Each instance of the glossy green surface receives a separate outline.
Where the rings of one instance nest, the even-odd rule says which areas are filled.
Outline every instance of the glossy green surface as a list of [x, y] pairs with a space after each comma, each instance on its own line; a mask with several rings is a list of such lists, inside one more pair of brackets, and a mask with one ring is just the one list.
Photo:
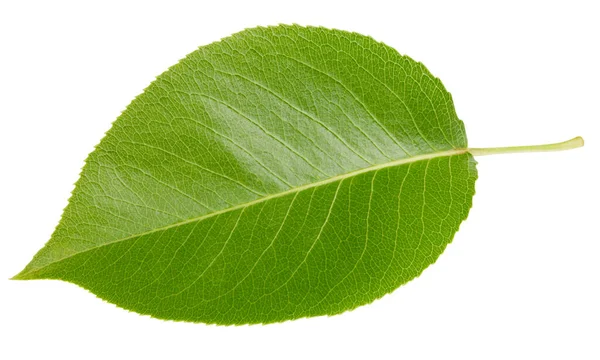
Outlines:
[[470, 209], [476, 175], [475, 162], [468, 152], [464, 126], [455, 114], [451, 96], [423, 65], [368, 37], [343, 31], [295, 26], [250, 29], [198, 49], [160, 76], [133, 101], [89, 157], [64, 214], [51, 239], [16, 279], [58, 279], [72, 282], [121, 307], [159, 318], [221, 324], [268, 323], [309, 316], [335, 314], [369, 303], [419, 275], [444, 250]]

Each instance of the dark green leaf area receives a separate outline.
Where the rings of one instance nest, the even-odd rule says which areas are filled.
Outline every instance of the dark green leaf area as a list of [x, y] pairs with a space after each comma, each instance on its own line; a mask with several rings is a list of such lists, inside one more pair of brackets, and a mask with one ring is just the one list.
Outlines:
[[466, 154], [458, 156], [440, 157], [362, 174], [205, 218], [92, 249], [55, 263], [40, 271], [39, 277], [61, 279], [75, 283], [122, 307], [161, 318], [224, 324], [265, 323], [310, 316], [339, 313], [380, 297], [417, 276], [441, 254], [468, 213], [476, 175], [472, 156]]

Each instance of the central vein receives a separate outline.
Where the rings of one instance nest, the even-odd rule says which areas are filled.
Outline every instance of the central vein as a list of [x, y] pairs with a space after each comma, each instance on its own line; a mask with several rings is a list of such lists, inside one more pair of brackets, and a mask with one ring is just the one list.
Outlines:
[[371, 166], [356, 170], [319, 181], [300, 186], [293, 187], [285, 191], [269, 195], [244, 203], [185, 220], [161, 227], [100, 244], [76, 253], [70, 254], [62, 258], [37, 268], [30, 269], [25, 273], [19, 275], [31, 274], [44, 268], [51, 264], [65, 260], [79, 254], [93, 250], [100, 247], [120, 242], [176, 227], [195, 222], [202, 221], [209, 218], [237, 210], [242, 209], [267, 201], [309, 189], [344, 180], [362, 174], [382, 169], [440, 157], [444, 157], [463, 154], [468, 152], [468, 149], [453, 149], [443, 151], [414, 156]]

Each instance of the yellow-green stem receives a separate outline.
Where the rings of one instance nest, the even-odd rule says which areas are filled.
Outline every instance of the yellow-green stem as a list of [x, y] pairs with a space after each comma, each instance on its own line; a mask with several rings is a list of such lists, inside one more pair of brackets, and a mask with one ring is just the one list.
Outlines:
[[483, 148], [469, 148], [466, 150], [475, 156], [480, 156], [498, 154], [533, 152], [539, 152], [560, 151], [573, 149], [584, 146], [584, 141], [582, 137], [578, 136], [570, 140], [558, 143], [540, 145], [520, 146], [505, 147]]

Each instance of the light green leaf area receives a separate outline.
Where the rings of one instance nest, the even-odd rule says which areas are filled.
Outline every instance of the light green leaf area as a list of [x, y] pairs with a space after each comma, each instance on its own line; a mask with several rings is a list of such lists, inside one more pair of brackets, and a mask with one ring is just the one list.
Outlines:
[[462, 122], [456, 116], [451, 96], [423, 65], [366, 36], [337, 30], [284, 25], [274, 27], [249, 29], [196, 50], [160, 76], [129, 105], [88, 159], [61, 220], [49, 241], [16, 279], [57, 279], [72, 282], [121, 307], [158, 318], [220, 324], [270, 323], [303, 317], [337, 314], [371, 302], [414, 278], [435, 261], [452, 238], [471, 207], [476, 171]]

